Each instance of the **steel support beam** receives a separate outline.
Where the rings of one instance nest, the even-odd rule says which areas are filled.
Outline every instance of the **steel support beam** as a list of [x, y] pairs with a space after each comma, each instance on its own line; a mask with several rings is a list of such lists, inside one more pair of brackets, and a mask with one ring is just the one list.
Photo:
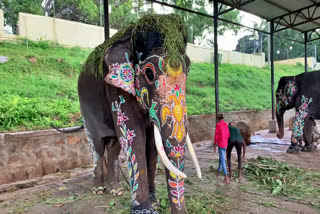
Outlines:
[[[268, 3], [284, 10], [288, 12], [287, 13], [280, 16], [275, 17], [269, 21], [273, 20], [276, 23], [276, 27], [275, 32], [278, 32], [287, 29], [291, 28], [297, 30], [295, 27], [300, 25], [303, 24], [310, 22], [314, 24], [319, 25], [320, 23], [315, 21], [316, 20], [320, 18], [318, 15], [318, 17], [314, 17], [316, 11], [319, 7], [320, 6], [320, 2], [318, 3], [312, 3], [312, 4], [297, 10], [292, 11], [285, 7], [281, 5], [270, 0], [264, 0]], [[278, 27], [281, 21], [281, 20], [286, 23], [281, 23], [281, 25], [286, 26], [282, 28], [277, 30]], [[298, 23], [296, 21], [297, 17], [306, 20]], [[310, 14], [310, 9], [312, 8], [314, 7], [312, 14]], [[308, 12], [307, 15], [304, 12]], [[305, 11], [303, 12], [303, 10], [307, 10]]]
[[308, 68], [307, 61], [307, 50], [308, 36], [308, 32], [304, 32], [304, 50], [305, 64], [305, 72], [307, 72], [307, 66]]
[[227, 13], [235, 9], [237, 9], [242, 6], [244, 6], [255, 1], [256, 0], [251, 0], [243, 1], [243, 2], [240, 0], [240, 1], [239, 3], [232, 6], [229, 6], [231, 7], [218, 13], [219, 16], [223, 14]]
[[147, 0], [147, 1], [159, 4], [165, 6], [176, 9], [187, 12], [203, 16], [210, 18], [214, 18], [212, 17], [214, 16], [206, 14], [201, 12], [193, 11], [195, 10], [188, 9], [178, 6], [166, 3], [161, 1], [155, 0]]
[[109, 2], [108, 0], [104, 0], [104, 24], [105, 40], [106, 40], [110, 38], [109, 20], [109, 11], [108, 6], [109, 8]]
[[214, 0], [213, 2], [214, 8], [214, 47], [214, 60], [215, 78], [215, 105], [216, 121], [217, 123], [217, 116], [220, 110], [219, 109], [219, 87], [218, 68], [218, 32], [217, 27], [218, 29], [218, 0]]
[[286, 27], [280, 28], [282, 29], [275, 30], [275, 32], [279, 32], [284, 30], [292, 28], [293, 30], [294, 28], [294, 27], [304, 24], [308, 23], [312, 21], [320, 19], [320, 16], [316, 16], [318, 17], [312, 18], [312, 19], [301, 22], [294, 24], [292, 24]]
[[272, 108], [272, 120], [276, 119], [275, 118], [275, 110], [274, 93], [274, 22], [272, 21], [270, 21], [270, 44], [270, 49], [271, 67], [271, 90]]

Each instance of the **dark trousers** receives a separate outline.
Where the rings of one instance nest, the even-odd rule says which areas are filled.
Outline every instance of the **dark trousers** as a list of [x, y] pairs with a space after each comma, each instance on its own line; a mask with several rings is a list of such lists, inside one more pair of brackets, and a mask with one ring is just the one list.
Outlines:
[[238, 160], [238, 166], [239, 172], [240, 172], [242, 165], [241, 152], [243, 144], [242, 146], [242, 144], [243, 142], [238, 141], [230, 139], [228, 141], [228, 145], [226, 153], [227, 153], [227, 161], [229, 172], [230, 174], [231, 166], [231, 153], [234, 146], [235, 146], [236, 150], [237, 150]]

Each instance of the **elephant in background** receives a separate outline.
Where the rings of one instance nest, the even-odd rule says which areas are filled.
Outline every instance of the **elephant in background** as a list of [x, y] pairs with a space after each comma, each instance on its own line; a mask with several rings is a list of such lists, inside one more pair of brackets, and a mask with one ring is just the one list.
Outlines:
[[304, 148], [303, 146], [302, 151], [313, 151], [316, 147], [313, 143], [312, 137], [313, 133], [314, 120], [320, 119], [320, 71], [316, 71], [299, 74], [301, 75], [293, 76], [282, 77], [279, 81], [278, 87], [276, 91], [276, 117], [278, 125], [279, 131], [277, 134], [278, 138], [283, 138], [284, 132], [284, 127], [283, 116], [286, 110], [293, 108], [297, 109], [296, 110], [296, 114], [294, 119], [291, 140], [291, 144], [287, 151], [289, 153], [298, 152], [301, 150], [298, 143], [302, 135], [305, 143]]
[[[198, 177], [201, 178], [201, 172], [188, 133], [187, 109], [186, 102], [186, 80], [190, 65], [190, 59], [185, 55], [186, 43], [186, 29], [183, 21], [178, 15], [148, 15], [124, 29], [96, 48], [88, 58], [85, 67], [78, 80], [78, 91], [81, 111], [90, 146], [94, 157], [94, 193], [101, 194], [107, 191], [119, 196], [123, 193], [119, 185], [118, 160], [119, 151], [122, 149], [127, 158], [129, 179], [132, 196], [132, 202], [131, 213], [157, 213], [155, 209], [157, 202], [155, 191], [155, 173], [158, 153], [166, 169], [168, 193], [172, 213], [187, 213], [184, 194], [184, 179], [185, 151], [186, 145], [196, 166]], [[103, 159], [105, 151], [107, 154], [107, 187], [104, 186]]]

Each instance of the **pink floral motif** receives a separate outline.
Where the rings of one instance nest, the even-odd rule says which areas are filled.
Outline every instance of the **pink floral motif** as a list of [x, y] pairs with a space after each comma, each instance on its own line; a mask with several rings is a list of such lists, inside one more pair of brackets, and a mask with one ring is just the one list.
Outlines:
[[180, 87], [177, 83], [174, 88], [175, 91], [179, 91], [180, 89]]
[[128, 128], [127, 133], [127, 138], [130, 144], [131, 147], [133, 140], [133, 138], [137, 135], [134, 134], [134, 130], [129, 130]]
[[124, 122], [128, 120], [128, 116], [127, 118], [124, 113], [119, 109], [118, 114], [118, 118], [117, 125], [123, 125]]

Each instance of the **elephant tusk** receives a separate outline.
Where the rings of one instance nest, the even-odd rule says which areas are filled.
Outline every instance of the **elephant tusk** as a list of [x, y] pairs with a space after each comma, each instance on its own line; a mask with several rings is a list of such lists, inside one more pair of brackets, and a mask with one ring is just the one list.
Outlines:
[[194, 163], [197, 175], [200, 180], [202, 178], [201, 171], [196, 155], [193, 147], [188, 133], [187, 132], [186, 142], [189, 152]]
[[164, 150], [163, 144], [162, 143], [162, 139], [158, 128], [155, 124], [154, 127], [154, 134], [156, 147], [161, 160], [165, 167], [171, 172], [178, 176], [183, 177], [181, 178], [186, 178], [187, 176], [173, 165], [168, 158]]

